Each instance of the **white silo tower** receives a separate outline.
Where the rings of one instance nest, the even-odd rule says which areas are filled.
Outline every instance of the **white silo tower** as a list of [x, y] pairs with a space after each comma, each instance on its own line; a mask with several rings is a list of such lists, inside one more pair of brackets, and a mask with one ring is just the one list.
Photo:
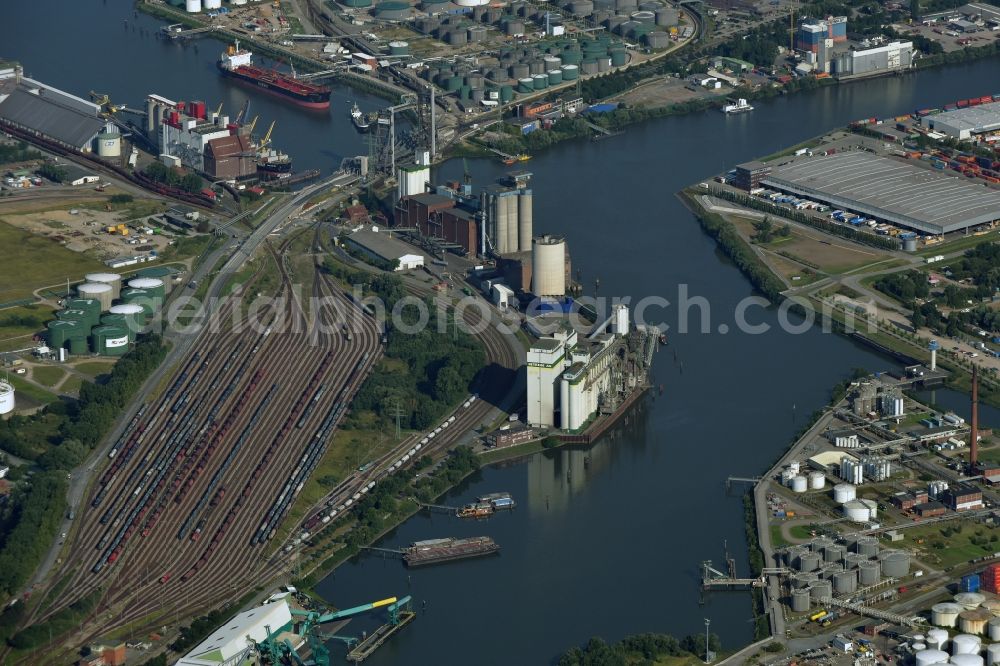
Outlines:
[[196, 13], [201, 12], [202, 8], [201, 0], [186, 0], [185, 6], [188, 13]]
[[566, 244], [564, 237], [560, 236], [544, 235], [533, 239], [532, 268], [532, 292], [538, 297], [564, 297], [566, 290], [565, 267]]
[[5, 381], [0, 380], [0, 415], [9, 413], [13, 411], [15, 407], [15, 391], [12, 385]]
[[203, 8], [206, 10], [217, 10], [221, 8], [221, 0], [203, 0]]

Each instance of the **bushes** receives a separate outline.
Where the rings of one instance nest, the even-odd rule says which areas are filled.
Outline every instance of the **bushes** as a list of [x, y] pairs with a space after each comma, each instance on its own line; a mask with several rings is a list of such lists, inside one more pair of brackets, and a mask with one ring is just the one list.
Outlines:
[[15, 594], [27, 580], [43, 557], [57, 535], [65, 508], [66, 481], [64, 472], [42, 472], [34, 475], [28, 483], [18, 486], [12, 497], [3, 510], [0, 537], [2, 544], [0, 551], [0, 589], [7, 595]]
[[8, 643], [16, 649], [25, 650], [34, 648], [48, 643], [52, 637], [62, 634], [78, 626], [93, 611], [104, 592], [99, 588], [51, 616], [47, 621], [31, 625], [8, 639]]
[[698, 213], [699, 222], [705, 231], [715, 239], [725, 254], [731, 259], [750, 281], [752, 285], [768, 299], [774, 301], [779, 300], [784, 286], [781, 282], [760, 260], [743, 240], [733, 226], [719, 215], [705, 211]]
[[20, 141], [15, 144], [0, 144], [0, 164], [4, 164], [28, 161], [42, 158], [42, 154], [36, 150], [30, 149], [27, 143]]
[[[591, 638], [583, 647], [574, 647], [561, 656], [557, 666], [625, 666], [633, 664], [646, 664], [659, 663], [669, 657], [681, 657], [690, 655], [703, 657], [705, 652], [705, 636], [701, 634], [688, 636], [679, 641], [671, 635], [655, 633], [644, 633], [626, 637], [618, 643], [610, 645], [598, 637]], [[720, 642], [716, 635], [712, 634], [708, 637], [710, 650], [716, 651], [720, 650]]]

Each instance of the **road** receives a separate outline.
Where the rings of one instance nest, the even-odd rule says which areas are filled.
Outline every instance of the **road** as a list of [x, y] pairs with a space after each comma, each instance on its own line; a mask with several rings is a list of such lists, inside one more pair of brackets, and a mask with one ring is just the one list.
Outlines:
[[[147, 380], [123, 412], [124, 416], [104, 440], [104, 444], [96, 449], [83, 464], [71, 473], [67, 496], [68, 510], [60, 529], [60, 533], [69, 533], [74, 524], [67, 517], [80, 508], [83, 498], [94, 479], [94, 470], [107, 455], [111, 447], [119, 438], [136, 410], [174, 369], [176, 362], [188, 353], [198, 335], [169, 329], [164, 332], [164, 339], [171, 344], [171, 348], [163, 362]], [[231, 255], [215, 277], [207, 292], [205, 301], [206, 318], [221, 306], [218, 298], [229, 279], [257, 249], [270, 233], [289, 219], [296, 210], [336, 178], [331, 177], [302, 189], [276, 208], [255, 230], [242, 240], [238, 249]], [[61, 554], [63, 539], [52, 545], [42, 563], [23, 591], [31, 590], [48, 576]], [[201, 261], [197, 262], [190, 279], [203, 280], [232, 246], [224, 242]]]

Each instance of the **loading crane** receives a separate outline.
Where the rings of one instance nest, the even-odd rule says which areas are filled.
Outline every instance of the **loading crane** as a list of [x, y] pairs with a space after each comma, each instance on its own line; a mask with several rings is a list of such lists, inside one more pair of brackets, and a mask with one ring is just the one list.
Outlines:
[[124, 109], [124, 106], [113, 105], [108, 94], [101, 94], [94, 91], [89, 91], [89, 96], [95, 103], [101, 107], [101, 115], [105, 117], [109, 117]]
[[251, 136], [258, 120], [259, 116], [255, 116], [248, 126], [248, 129], [247, 134]]
[[239, 125], [242, 125], [244, 121], [248, 116], [248, 112], [250, 103], [249, 97], [244, 103], [236, 117], [234, 122]]
[[[330, 666], [329, 650], [324, 646], [327, 641], [335, 639], [344, 642], [348, 647], [357, 646], [348, 656], [350, 660], [355, 653], [364, 655], [354, 660], [359, 661], [369, 655], [393, 633], [413, 619], [414, 613], [409, 608], [411, 596], [400, 598], [392, 597], [335, 612], [322, 613], [291, 608], [292, 622], [286, 626], [299, 636], [304, 636], [308, 642], [312, 655], [312, 661], [315, 666]], [[388, 609], [389, 621], [372, 634], [361, 639], [355, 637], [319, 633], [323, 625], [357, 616], [384, 607]], [[306, 666], [289, 639], [278, 639], [281, 629], [274, 635], [267, 626], [267, 638], [254, 646], [263, 663]]]
[[271, 139], [271, 135], [275, 126], [276, 121], [272, 121], [267, 132], [264, 137], [261, 141], [259, 145], [259, 150], [264, 150], [269, 144]]

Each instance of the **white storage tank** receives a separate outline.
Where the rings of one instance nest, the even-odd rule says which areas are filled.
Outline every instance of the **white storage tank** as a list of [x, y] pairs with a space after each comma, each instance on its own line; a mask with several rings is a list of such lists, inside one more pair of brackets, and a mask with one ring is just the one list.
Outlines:
[[988, 621], [993, 617], [991, 613], [981, 608], [963, 611], [959, 616], [959, 629], [964, 632], [969, 634], [980, 635], [986, 633]]
[[959, 613], [964, 609], [956, 603], [938, 603], [931, 607], [931, 620], [934, 625], [940, 627], [955, 627], [957, 623]]
[[916, 666], [930, 666], [934, 664], [947, 663], [949, 658], [949, 654], [941, 650], [931, 649], [926, 649], [916, 653], [915, 658], [916, 662]]
[[842, 507], [844, 515], [847, 519], [853, 522], [866, 522], [870, 520], [870, 510], [862, 501], [856, 500], [851, 500], [844, 503]]
[[112, 287], [112, 296], [115, 300], [120, 296], [121, 284], [121, 277], [119, 274], [107, 272], [101, 272], [99, 273], [90, 273], [84, 276], [86, 282], [91, 283], [98, 283], [107, 284]]
[[957, 656], [963, 654], [978, 655], [980, 649], [981, 641], [977, 636], [966, 634], [958, 634], [952, 640], [952, 654]]
[[987, 666], [992, 666], [995, 664], [1000, 663], [1000, 644], [992, 644], [987, 646], [986, 651], [986, 662]]
[[203, 0], [203, 8], [206, 10], [216, 10], [221, 8], [221, 0]]
[[863, 499], [858, 500], [867, 507], [869, 511], [870, 518], [873, 519], [877, 518], [877, 502], [870, 499]]
[[186, 0], [185, 5], [187, 13], [199, 13], [202, 9], [201, 0]]
[[0, 415], [6, 414], [12, 412], [15, 407], [15, 391], [12, 385], [5, 381], [0, 381]]
[[918, 652], [923, 651], [927, 649], [927, 645], [922, 642], [915, 642], [911, 644], [911, 647], [914, 652]]
[[810, 473], [808, 477], [809, 481], [809, 488], [815, 490], [825, 488], [826, 479], [825, 474], [821, 472], [815, 471]]
[[86, 282], [77, 287], [77, 291], [80, 297], [86, 299], [93, 299], [100, 302], [102, 312], [108, 310], [111, 306], [113, 298], [113, 290], [110, 284]]
[[808, 481], [806, 477], [800, 475], [796, 475], [792, 480], [792, 491], [799, 493], [803, 493], [807, 491], [808, 487]]
[[949, 662], [955, 666], [984, 666], [984, 659], [978, 654], [973, 654], [962, 654], [954, 655]]
[[926, 635], [926, 640], [929, 649], [942, 650], [949, 639], [947, 631], [937, 628], [929, 630]]
[[985, 600], [985, 596], [981, 594], [972, 592], [964, 592], [956, 595], [955, 594], [954, 601], [966, 610], [972, 610], [978, 608]]
[[789, 469], [785, 469], [787, 470], [783, 470], [781, 475], [782, 485], [786, 487], [791, 487], [792, 481], [797, 475], [796, 473]]
[[838, 483], [833, 487], [834, 500], [839, 504], [844, 504], [855, 499], [856, 497], [856, 488], [854, 485], [846, 483]]
[[989, 621], [987, 625], [987, 629], [990, 640], [996, 641], [1000, 641], [1000, 617], [995, 617]]
[[990, 598], [985, 600], [981, 603], [981, 607], [982, 607], [989, 611], [994, 615], [1000, 615], [1000, 598]]
[[105, 158], [116, 158], [121, 156], [121, 135], [117, 133], [103, 132], [98, 134], [96, 139], [98, 156]]
[[793, 461], [789, 463], [788, 467], [793, 473], [798, 474], [800, 471], [800, 463], [797, 461]]

